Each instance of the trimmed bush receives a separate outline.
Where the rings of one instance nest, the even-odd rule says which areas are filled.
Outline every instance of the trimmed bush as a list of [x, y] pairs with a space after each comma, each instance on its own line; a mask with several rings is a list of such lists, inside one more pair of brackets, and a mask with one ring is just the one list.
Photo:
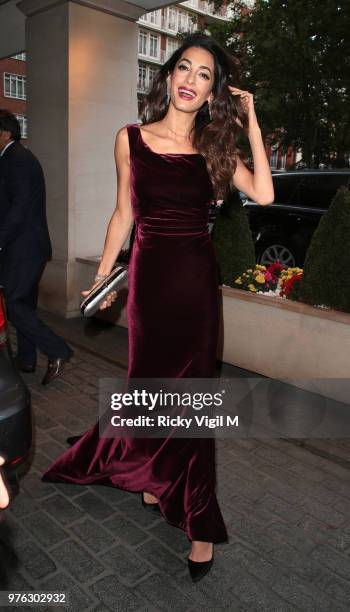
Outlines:
[[223, 202], [216, 217], [212, 231], [212, 236], [218, 262], [220, 278], [220, 284], [234, 286], [234, 280], [243, 273], [247, 268], [254, 267], [256, 262], [255, 251], [248, 218], [237, 190], [231, 192], [230, 196]]
[[317, 228], [314, 233], [306, 254], [302, 281], [300, 291], [300, 301], [313, 305], [324, 305], [328, 307], [350, 313], [350, 191], [345, 187], [340, 187], [332, 201], [328, 210], [322, 217]]

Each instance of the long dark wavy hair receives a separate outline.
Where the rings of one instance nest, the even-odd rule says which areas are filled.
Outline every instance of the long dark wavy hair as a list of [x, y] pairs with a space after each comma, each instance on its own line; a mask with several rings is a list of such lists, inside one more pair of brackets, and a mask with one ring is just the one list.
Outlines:
[[[186, 37], [182, 44], [160, 68], [155, 76], [150, 90], [144, 97], [140, 108], [141, 124], [144, 125], [159, 121], [164, 118], [168, 110], [167, 91], [167, 75], [173, 72], [176, 64], [186, 49], [193, 47], [201, 47], [212, 54], [214, 61], [214, 82], [212, 92], [214, 97], [211, 106], [211, 120], [209, 113], [208, 101], [204, 102], [202, 106], [197, 112], [191, 138], [193, 147], [204, 156], [216, 199], [225, 199], [234, 188], [232, 181], [232, 177], [237, 165], [236, 156], [240, 156], [243, 162], [247, 165], [247, 157], [237, 145], [237, 139], [242, 129], [247, 131], [248, 125], [248, 116], [242, 104], [240, 96], [233, 96], [227, 85], [237, 86], [239, 79], [239, 64], [237, 59], [232, 56], [217, 42], [211, 37], [201, 32], [196, 32]], [[236, 117], [241, 122], [242, 128], [235, 122]]]

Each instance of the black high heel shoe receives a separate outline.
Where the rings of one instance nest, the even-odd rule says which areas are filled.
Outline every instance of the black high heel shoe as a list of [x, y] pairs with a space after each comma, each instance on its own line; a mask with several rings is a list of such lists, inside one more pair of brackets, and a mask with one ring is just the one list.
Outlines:
[[214, 560], [214, 549], [213, 551], [212, 558], [208, 561], [200, 562], [194, 561], [188, 558], [188, 566], [190, 575], [193, 582], [197, 582], [203, 578], [210, 570], [213, 564]]
[[161, 511], [158, 503], [149, 503], [145, 502], [143, 494], [143, 491], [141, 494], [141, 501], [143, 508], [144, 508], [153, 513], [155, 513], [161, 515]]
[[66, 439], [66, 442], [71, 446], [72, 446], [83, 436], [81, 435], [77, 435], [75, 436], [71, 436]]

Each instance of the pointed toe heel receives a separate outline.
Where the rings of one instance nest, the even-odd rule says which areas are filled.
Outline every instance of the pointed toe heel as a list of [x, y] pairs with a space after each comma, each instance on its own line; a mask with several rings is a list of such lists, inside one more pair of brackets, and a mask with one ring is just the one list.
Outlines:
[[214, 554], [209, 561], [199, 562], [195, 562], [188, 558], [188, 563], [189, 573], [191, 578], [193, 582], [197, 582], [203, 578], [210, 570], [213, 564], [214, 560]]
[[144, 497], [142, 492], [141, 495], [141, 501], [143, 508], [144, 508], [150, 512], [160, 515], [161, 515], [161, 511], [158, 503], [149, 503], [145, 502]]

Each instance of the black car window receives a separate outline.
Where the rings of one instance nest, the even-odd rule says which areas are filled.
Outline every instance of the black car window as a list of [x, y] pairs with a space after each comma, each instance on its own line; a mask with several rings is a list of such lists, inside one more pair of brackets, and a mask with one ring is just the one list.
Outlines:
[[279, 204], [287, 204], [292, 202], [295, 193], [300, 182], [302, 178], [298, 175], [290, 176], [285, 175], [281, 176], [273, 175], [273, 181], [275, 194], [274, 203]]
[[348, 175], [344, 173], [340, 175], [329, 175], [329, 174], [309, 176], [305, 176], [298, 188], [297, 193], [298, 204], [305, 206], [325, 208], [328, 208], [332, 199], [335, 195], [339, 187], [343, 185], [347, 186], [348, 182]]

